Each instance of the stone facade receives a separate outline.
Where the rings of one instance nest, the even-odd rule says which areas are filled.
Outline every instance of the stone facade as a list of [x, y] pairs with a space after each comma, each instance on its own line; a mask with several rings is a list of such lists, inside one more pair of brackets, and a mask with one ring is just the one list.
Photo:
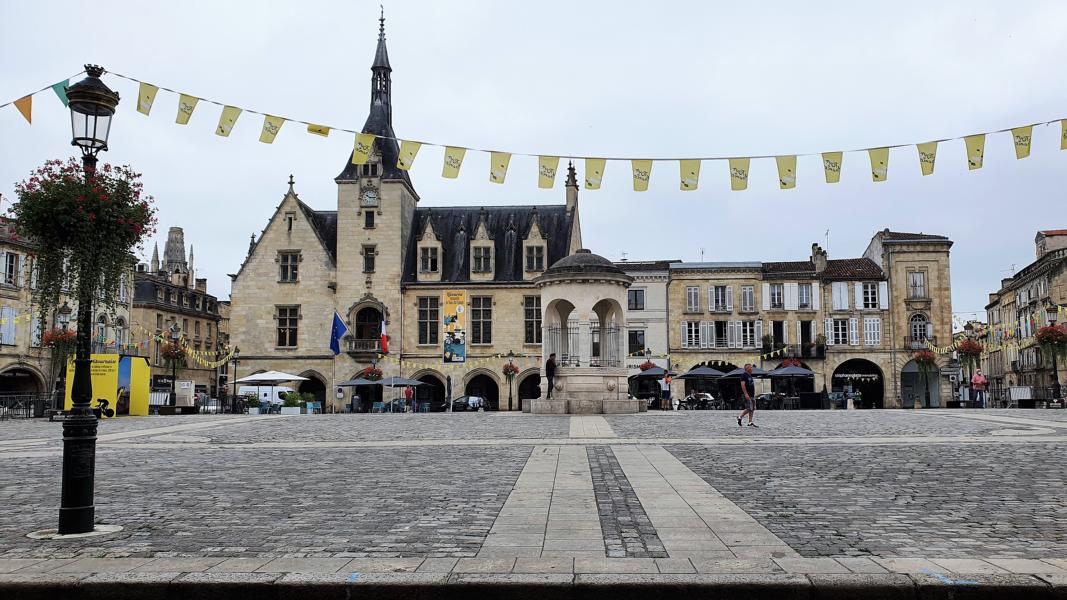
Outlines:
[[[634, 280], [627, 292], [627, 303], [624, 308], [628, 331], [626, 342], [626, 366], [630, 375], [638, 373], [640, 364], [648, 360], [661, 367], [668, 367], [667, 351], [668, 347], [668, 283], [670, 275], [670, 263], [682, 262], [677, 260], [663, 260], [659, 261], [620, 261], [615, 264]], [[640, 350], [648, 350], [647, 357], [640, 354]]]
[[[533, 280], [551, 264], [578, 249], [581, 241], [577, 212], [577, 181], [572, 168], [567, 175], [564, 204], [544, 206], [466, 207], [423, 207], [407, 172], [398, 167], [399, 150], [392, 127], [391, 71], [382, 32], [372, 67], [371, 108], [363, 130], [378, 135], [368, 162], [354, 165], [349, 155], [337, 179], [337, 210], [315, 210], [299, 199], [291, 177], [289, 188], [236, 274], [232, 275], [231, 341], [240, 351], [240, 376], [275, 369], [310, 378], [299, 389], [322, 390], [331, 408], [366, 410], [383, 397], [379, 386], [349, 388], [337, 386], [375, 365], [385, 374], [419, 379], [428, 384], [417, 389], [418, 404], [442, 409], [447, 394], [456, 397], [466, 393], [485, 397], [492, 408], [508, 409], [508, 384], [500, 369], [509, 359], [522, 369], [511, 386], [512, 409], [537, 393], [540, 361], [540, 306]], [[445, 362], [445, 294], [463, 294], [465, 362]], [[331, 349], [331, 332], [335, 312], [347, 326], [336, 355]], [[382, 345], [383, 326], [388, 352]]]
[[989, 350], [983, 360], [983, 367], [989, 380], [989, 394], [994, 400], [1007, 401], [1009, 387], [1030, 388], [1024, 395], [1045, 398], [1051, 394], [1054, 384], [1064, 385], [1067, 379], [1062, 358], [1054, 371], [1051, 357], [1034, 341], [1033, 334], [1041, 327], [1063, 320], [1059, 307], [1067, 306], [1067, 229], [1040, 231], [1035, 238], [1036, 260], [1019, 271], [1012, 277], [1003, 279], [998, 290], [989, 294], [989, 301], [986, 307], [988, 324], [986, 340]]
[[[186, 340], [187, 347], [203, 353], [209, 353], [210, 358], [225, 354], [225, 346], [219, 335], [223, 327], [217, 298], [207, 292], [207, 279], [195, 277], [192, 248], [186, 261], [183, 230], [178, 227], [170, 227], [162, 264], [158, 258], [158, 248], [154, 250], [151, 265], [140, 264], [135, 273], [132, 315], [135, 339], [147, 343], [147, 347], [139, 347], [140, 354], [147, 357], [151, 366], [151, 392], [169, 392], [171, 388], [172, 370], [161, 356], [162, 343], [156, 337], [170, 338], [172, 325], [176, 325], [178, 334]], [[177, 382], [193, 381], [193, 391], [215, 397], [219, 394], [217, 369], [203, 365], [189, 357], [185, 366], [177, 370]]]
[[[947, 340], [952, 330], [949, 261], [950, 240], [940, 236], [883, 231], [876, 233], [862, 258], [833, 260], [816, 244], [807, 262], [671, 263], [668, 291], [669, 335], [672, 367], [681, 373], [700, 363], [726, 370], [752, 363], [768, 370], [778, 367], [785, 358], [795, 358], [816, 374], [813, 382], [801, 384], [810, 391], [842, 391], [851, 382], [864, 393], [864, 403], [887, 407], [910, 407], [916, 404], [944, 406], [952, 395], [947, 376], [928, 377], [929, 399], [922, 393], [920, 377], [911, 358], [915, 351], [925, 348], [927, 340], [936, 345], [938, 332]], [[672, 394], [683, 392], [683, 383], [676, 378]]]

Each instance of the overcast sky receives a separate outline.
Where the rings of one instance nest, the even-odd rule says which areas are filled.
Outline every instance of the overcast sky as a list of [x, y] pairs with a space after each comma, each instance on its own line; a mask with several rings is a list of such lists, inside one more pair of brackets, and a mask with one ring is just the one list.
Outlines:
[[[927, 141], [1067, 117], [1066, 38], [1067, 2], [655, 2], [542, 2], [386, 2], [386, 28], [393, 73], [394, 128], [399, 136], [465, 146], [544, 154], [654, 157], [808, 153]], [[658, 259], [709, 260], [804, 260], [828, 228], [830, 258], [860, 256], [874, 231], [884, 228], [944, 234], [952, 238], [953, 311], [981, 310], [1001, 278], [1033, 261], [1036, 230], [1067, 227], [1063, 209], [1067, 151], [1059, 151], [1057, 125], [1035, 127], [1032, 157], [1016, 161], [1009, 133], [988, 136], [984, 169], [968, 172], [962, 139], [940, 144], [935, 174], [921, 177], [914, 147], [892, 150], [888, 182], [872, 184], [866, 153], [845, 154], [841, 183], [826, 185], [818, 157], [799, 158], [797, 189], [779, 191], [774, 159], [753, 161], [748, 191], [731, 193], [725, 162], [705, 162], [698, 192], [678, 192], [677, 162], [655, 163], [648, 192], [632, 192], [629, 163], [608, 163], [602, 190], [580, 192], [584, 245], [609, 258]], [[1, 103], [79, 72], [85, 62], [197, 96], [270, 113], [359, 130], [368, 109], [370, 70], [377, 32], [378, 2], [4, 2], [0, 7]], [[134, 164], [159, 205], [161, 253], [168, 226], [182, 226], [212, 293], [226, 299], [253, 232], [258, 235], [285, 192], [292, 172], [300, 198], [316, 209], [336, 209], [335, 182], [352, 146], [351, 135], [311, 136], [299, 124], [287, 123], [272, 146], [257, 142], [263, 117], [244, 113], [228, 139], [213, 135], [221, 109], [202, 102], [186, 127], [174, 124], [177, 96], [161, 91], [149, 118], [135, 112], [136, 84], [106, 75], [105, 82], [123, 96], [104, 161]], [[536, 188], [536, 158], [514, 157], [504, 186], [488, 183], [488, 154], [468, 153], [459, 180], [441, 179], [441, 149], [423, 148], [411, 174], [424, 206], [562, 203], [564, 190]], [[34, 97], [34, 125], [28, 126], [12, 105], [0, 110], [0, 192], [10, 200], [15, 184], [47, 158], [72, 156], [68, 113], [50, 92]]]

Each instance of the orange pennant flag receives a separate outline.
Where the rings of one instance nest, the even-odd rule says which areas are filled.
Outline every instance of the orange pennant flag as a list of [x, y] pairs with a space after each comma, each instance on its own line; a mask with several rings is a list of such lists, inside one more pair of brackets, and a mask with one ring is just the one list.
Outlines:
[[18, 100], [14, 101], [14, 104], [19, 111], [27, 121], [27, 122], [32, 124], [32, 95], [28, 95]]

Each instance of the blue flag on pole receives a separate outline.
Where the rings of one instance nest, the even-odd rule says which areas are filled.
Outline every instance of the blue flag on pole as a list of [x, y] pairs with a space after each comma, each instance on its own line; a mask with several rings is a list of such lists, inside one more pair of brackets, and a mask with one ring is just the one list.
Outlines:
[[336, 355], [340, 354], [340, 338], [347, 332], [347, 328], [340, 316], [335, 311], [331, 333], [330, 347], [334, 354]]

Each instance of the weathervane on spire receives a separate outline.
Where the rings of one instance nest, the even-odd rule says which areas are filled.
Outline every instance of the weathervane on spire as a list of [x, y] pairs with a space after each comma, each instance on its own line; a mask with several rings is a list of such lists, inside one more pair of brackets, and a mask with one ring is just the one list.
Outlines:
[[384, 20], [385, 22], [384, 13], [384, 6], [380, 4], [380, 35], [379, 39], [384, 39]]

